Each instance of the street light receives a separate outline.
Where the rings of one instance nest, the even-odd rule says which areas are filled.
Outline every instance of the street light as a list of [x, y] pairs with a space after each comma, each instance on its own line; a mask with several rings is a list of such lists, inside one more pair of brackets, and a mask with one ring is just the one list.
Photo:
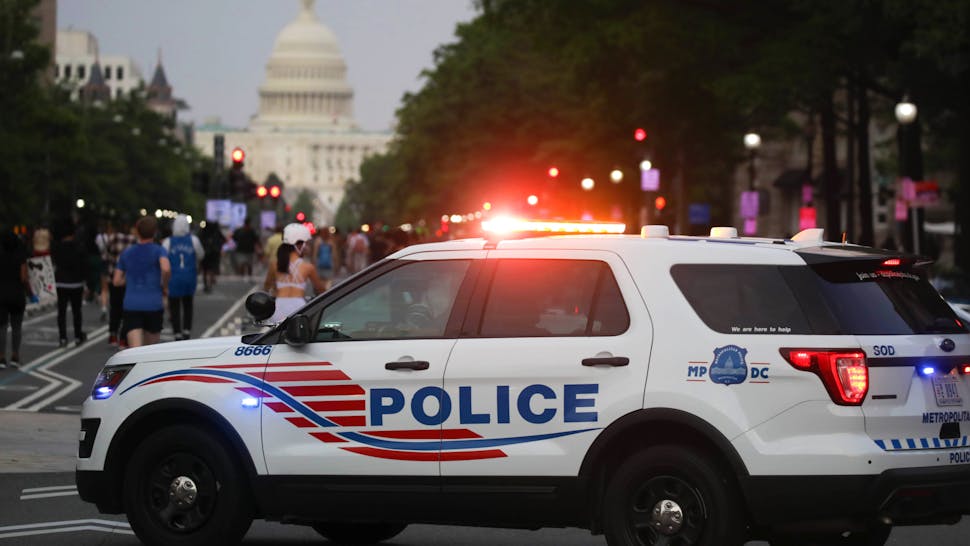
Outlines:
[[749, 164], [748, 168], [749, 172], [749, 190], [754, 190], [755, 184], [756, 171], [755, 162], [757, 151], [760, 147], [761, 143], [761, 137], [757, 133], [749, 132], [743, 136], [744, 147], [749, 151]]
[[76, 207], [79, 209], [83, 209], [85, 206], [85, 202], [83, 198], [80, 198], [76, 200]]
[[595, 181], [591, 178], [587, 177], [581, 180], [581, 186], [583, 190], [589, 191], [593, 189], [595, 185]]
[[612, 182], [618, 184], [623, 180], [623, 172], [618, 169], [613, 169], [610, 174], [610, 178]]
[[[906, 95], [894, 108], [895, 117], [899, 123], [898, 136], [900, 171], [901, 176], [909, 179], [913, 182], [921, 181], [923, 177], [922, 160], [919, 139], [919, 128], [917, 123], [918, 110], [915, 104], [910, 101]], [[908, 216], [912, 235], [912, 251], [915, 255], [920, 253], [922, 226], [921, 212], [915, 203], [911, 203]]]
[[641, 161], [640, 166], [641, 171], [647, 171], [651, 169], [652, 167], [652, 162], [649, 160], [645, 160]]

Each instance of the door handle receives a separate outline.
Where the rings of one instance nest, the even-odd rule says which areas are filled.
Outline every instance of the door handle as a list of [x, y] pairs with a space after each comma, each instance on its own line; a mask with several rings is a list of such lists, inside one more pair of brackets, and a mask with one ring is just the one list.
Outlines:
[[404, 369], [415, 370], [427, 370], [430, 366], [429, 361], [395, 361], [393, 362], [389, 362], [385, 364], [385, 369], [390, 370], [400, 370]]
[[629, 357], [596, 357], [594, 358], [586, 358], [582, 360], [582, 366], [607, 366], [618, 367], [627, 366], [629, 363]]

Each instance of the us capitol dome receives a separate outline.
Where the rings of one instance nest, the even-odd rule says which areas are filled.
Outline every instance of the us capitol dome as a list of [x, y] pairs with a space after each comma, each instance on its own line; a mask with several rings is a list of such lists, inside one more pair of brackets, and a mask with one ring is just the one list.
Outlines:
[[366, 156], [384, 152], [392, 135], [388, 132], [363, 132], [355, 124], [353, 102], [354, 92], [347, 79], [348, 69], [335, 35], [317, 16], [313, 0], [301, 0], [298, 15], [278, 33], [265, 70], [265, 79], [259, 89], [258, 111], [246, 129], [232, 129], [217, 122], [207, 122], [196, 129], [196, 142], [202, 153], [213, 154], [215, 139], [223, 135], [226, 167], [229, 163], [229, 152], [237, 146], [246, 152], [245, 171], [253, 181], [261, 184], [273, 173], [283, 181], [285, 199], [292, 204], [303, 189], [309, 189], [315, 196], [315, 222], [320, 225], [332, 224], [348, 180], [359, 178], [359, 166]]

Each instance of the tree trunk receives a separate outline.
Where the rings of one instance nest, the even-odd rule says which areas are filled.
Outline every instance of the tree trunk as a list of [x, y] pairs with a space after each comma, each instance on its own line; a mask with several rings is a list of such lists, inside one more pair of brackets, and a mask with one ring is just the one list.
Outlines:
[[841, 240], [842, 229], [840, 219], [840, 202], [839, 198], [840, 184], [836, 152], [836, 123], [832, 96], [828, 95], [823, 99], [820, 111], [820, 118], [823, 159], [823, 171], [822, 175], [823, 197], [826, 209], [826, 222], [824, 226], [829, 236], [829, 240]]
[[864, 87], [860, 87], [857, 97], [858, 101], [858, 123], [856, 132], [858, 155], [858, 176], [860, 228], [859, 244], [872, 246], [874, 242], [873, 209], [872, 204], [872, 186], [870, 162], [870, 140], [869, 136], [870, 110], [868, 99], [868, 90]]

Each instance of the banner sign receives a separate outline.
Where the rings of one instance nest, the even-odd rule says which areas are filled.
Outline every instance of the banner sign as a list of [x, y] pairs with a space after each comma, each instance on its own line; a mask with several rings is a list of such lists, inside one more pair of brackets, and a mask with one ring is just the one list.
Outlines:
[[740, 208], [742, 218], [751, 219], [757, 217], [759, 213], [759, 193], [756, 191], [745, 191], [741, 193]]
[[47, 255], [28, 258], [27, 262], [28, 278], [32, 292], [38, 297], [39, 301], [37, 304], [31, 304], [41, 306], [56, 303], [57, 298], [54, 273], [51, 257]]
[[210, 199], [206, 201], [206, 222], [218, 222], [220, 226], [225, 227], [230, 224], [231, 216], [231, 202], [227, 199]]
[[642, 191], [658, 191], [660, 187], [660, 174], [659, 169], [652, 168], [647, 170], [641, 170], [641, 187]]
[[817, 227], [817, 209], [813, 207], [801, 207], [799, 211], [799, 230], [811, 229]]

